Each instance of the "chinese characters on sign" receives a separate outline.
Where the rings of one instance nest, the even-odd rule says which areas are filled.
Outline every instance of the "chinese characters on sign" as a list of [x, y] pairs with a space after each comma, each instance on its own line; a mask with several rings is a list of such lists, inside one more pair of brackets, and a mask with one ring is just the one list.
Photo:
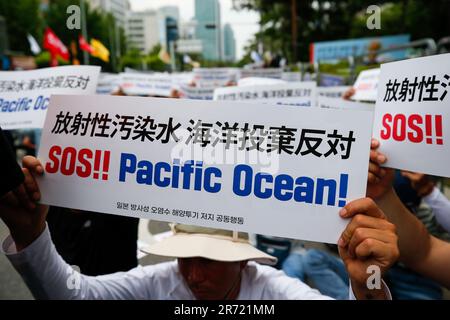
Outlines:
[[[267, 127], [263, 125], [223, 121], [209, 122], [190, 119], [186, 128], [190, 134], [184, 143], [199, 144], [203, 147], [210, 145], [214, 147], [218, 144], [222, 144], [225, 149], [229, 149], [231, 145], [236, 145], [240, 151], [244, 150], [248, 151], [255, 150], [268, 153], [273, 152], [305, 156], [310, 154], [317, 157], [339, 156], [343, 159], [349, 159], [352, 144], [355, 140], [353, 130], [346, 130], [344, 134], [336, 129], [330, 131], [306, 128], [298, 129], [293, 127], [279, 126], [271, 126]], [[159, 122], [149, 115], [143, 116], [124, 115], [104, 113], [88, 113], [84, 115], [80, 111], [73, 115], [69, 110], [63, 114], [62, 110], [56, 117], [50, 133], [55, 134], [61, 134], [77, 136], [95, 137], [129, 139], [144, 142], [152, 142], [157, 141], [166, 145], [169, 141], [176, 142], [180, 140], [176, 133], [177, 129], [181, 128], [182, 124], [174, 121], [172, 117], [163, 122]]]
[[0, 125], [4, 130], [31, 128], [43, 128], [45, 118], [51, 94], [95, 94], [100, 68], [96, 66], [63, 66], [29, 71], [8, 71], [0, 72]]
[[405, 78], [400, 81], [395, 78], [388, 81], [385, 86], [383, 102], [401, 101], [402, 102], [408, 101], [409, 102], [434, 101], [443, 101], [446, 96], [450, 86], [450, 71], [449, 74], [444, 74], [440, 81], [436, 75], [428, 76], [423, 76], [419, 79], [417, 76], [412, 79]]
[[450, 156], [450, 150], [448, 142], [450, 111], [449, 107], [450, 95], [450, 54], [439, 55], [385, 64], [381, 66], [381, 71], [377, 103], [375, 109], [374, 134], [381, 142], [381, 151], [387, 155], [388, 161], [385, 166], [440, 176], [450, 177], [450, 168], [447, 163]]
[[[352, 199], [363, 197], [365, 193], [372, 123], [372, 115], [368, 112], [311, 108], [294, 108], [268, 104], [264, 106], [254, 104], [223, 101], [196, 101], [190, 100], [103, 96], [53, 96], [42, 137], [39, 155], [46, 173], [39, 181], [43, 203], [86, 210], [220, 228], [231, 228], [242, 231], [327, 242], [335, 242], [347, 222], [338, 216], [339, 209]], [[216, 161], [225, 149], [231, 157], [226, 162]], [[256, 162], [251, 162], [246, 156], [252, 153], [257, 154]], [[200, 153], [190, 152], [200, 148]]]

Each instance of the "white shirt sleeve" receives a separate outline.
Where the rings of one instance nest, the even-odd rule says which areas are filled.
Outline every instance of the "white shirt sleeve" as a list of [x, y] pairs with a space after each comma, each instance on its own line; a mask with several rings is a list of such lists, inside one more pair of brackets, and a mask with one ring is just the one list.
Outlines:
[[152, 299], [152, 294], [148, 289], [152, 287], [151, 278], [153, 269], [138, 267], [127, 272], [121, 272], [108, 275], [93, 277], [80, 274], [67, 264], [57, 252], [51, 239], [47, 226], [43, 233], [31, 244], [19, 253], [10, 235], [3, 243], [2, 248], [7, 257], [21, 276], [36, 299]]
[[433, 213], [436, 217], [436, 221], [448, 232], [450, 232], [450, 202], [440, 191], [436, 186], [431, 193], [425, 197], [423, 199], [427, 205], [429, 205], [433, 211]]

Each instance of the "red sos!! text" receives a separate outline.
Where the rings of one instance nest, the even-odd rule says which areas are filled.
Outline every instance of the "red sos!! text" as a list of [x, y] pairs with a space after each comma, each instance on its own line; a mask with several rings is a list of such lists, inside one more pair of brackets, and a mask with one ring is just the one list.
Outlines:
[[46, 172], [51, 173], [59, 172], [64, 175], [70, 176], [74, 174], [82, 178], [87, 178], [91, 177], [97, 179], [108, 180], [108, 176], [110, 159], [110, 151], [106, 150], [93, 150], [86, 148], [78, 150], [73, 147], [65, 147], [64, 149], [59, 146], [55, 145], [50, 148], [48, 156], [49, 160], [45, 165]]
[[442, 127], [442, 115], [435, 115], [425, 114], [427, 115], [415, 114], [408, 115], [400, 114], [394, 114], [386, 113], [382, 119], [382, 129], [379, 136], [384, 140], [393, 139], [400, 142], [407, 140], [414, 143], [421, 143], [424, 141], [428, 144], [432, 144], [443, 145], [444, 141]]

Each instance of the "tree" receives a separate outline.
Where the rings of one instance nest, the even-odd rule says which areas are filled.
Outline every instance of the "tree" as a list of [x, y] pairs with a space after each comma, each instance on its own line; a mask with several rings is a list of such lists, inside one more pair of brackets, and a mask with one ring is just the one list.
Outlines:
[[40, 0], [18, 0], [8, 1], [4, 0], [0, 2], [0, 16], [4, 17], [6, 22], [9, 41], [10, 50], [30, 54], [30, 47], [27, 38], [27, 34], [30, 34], [35, 37], [38, 41], [42, 39], [42, 27], [44, 23], [39, 11]]
[[[35, 37], [39, 43], [42, 43], [45, 27], [50, 27], [67, 47], [70, 48], [70, 44], [73, 40], [77, 45], [81, 30], [67, 28], [66, 22], [69, 16], [66, 9], [71, 5], [80, 5], [79, 0], [49, 0], [47, 6], [40, 11], [40, 0], [2, 0], [0, 3], [0, 15], [5, 17], [8, 30], [8, 34], [11, 50], [30, 54], [30, 50], [27, 35], [29, 33]], [[92, 10], [86, 0], [86, 23], [88, 31], [88, 38], [95, 38], [102, 42], [110, 51], [110, 63], [106, 63], [94, 57], [90, 59], [91, 64], [101, 65], [104, 70], [113, 70], [112, 62], [114, 61], [113, 52], [116, 36], [115, 32], [119, 33], [121, 47], [120, 52], [125, 52], [125, 36], [122, 28], [114, 28], [115, 20], [111, 14], [96, 10]], [[38, 60], [40, 66], [43, 66], [48, 56], [47, 54], [40, 54]], [[77, 59], [82, 61], [82, 53], [78, 49]]]
[[[121, 47], [121, 52], [124, 52], [125, 46], [125, 40], [123, 30], [114, 28], [115, 20], [111, 14], [98, 10], [94, 10], [90, 8], [89, 3], [85, 2], [86, 12], [86, 22], [88, 34], [88, 42], [92, 37], [103, 43], [110, 50], [110, 62], [108, 63], [94, 57], [90, 57], [90, 64], [99, 65], [106, 71], [111, 71], [115, 69], [112, 64], [114, 60], [113, 56], [115, 47], [115, 36], [114, 32], [119, 32]], [[79, 1], [69, 0], [50, 0], [48, 9], [45, 13], [45, 20], [48, 26], [53, 29], [66, 46], [70, 46], [71, 40], [78, 44], [78, 38], [82, 31], [75, 29], [71, 30], [67, 28], [66, 23], [68, 16], [66, 12], [68, 6], [74, 4], [79, 6]], [[83, 53], [78, 50], [77, 59], [83, 62]], [[116, 60], [116, 65], [118, 64]]]
[[[404, 33], [409, 33], [413, 39], [428, 37], [437, 40], [450, 33], [450, 2], [446, 0], [437, 0], [433, 1], [421, 0], [380, 1], [376, 3], [382, 7], [382, 28], [378, 30], [371, 30], [366, 27], [366, 10], [369, 5], [373, 4], [373, 0], [350, 0], [346, 1], [330, 0], [326, 1], [306, 0], [274, 0], [270, 1], [258, 0], [234, 0], [237, 10], [255, 10], [260, 12], [261, 18], [260, 22], [261, 30], [255, 37], [253, 44], [248, 47], [253, 49], [259, 41], [267, 49], [273, 51], [281, 51], [292, 62], [308, 60], [309, 44], [314, 42], [344, 39], [355, 37], [366, 37]], [[297, 39], [294, 39], [298, 54], [295, 56], [292, 47], [292, 7], [295, 7]]]

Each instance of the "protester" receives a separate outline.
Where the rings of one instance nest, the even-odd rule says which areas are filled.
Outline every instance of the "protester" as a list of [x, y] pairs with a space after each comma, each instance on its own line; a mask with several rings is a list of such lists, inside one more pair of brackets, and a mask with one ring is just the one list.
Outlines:
[[441, 191], [437, 188], [432, 180], [428, 176], [424, 174], [406, 171], [404, 171], [401, 173], [411, 181], [411, 185], [417, 192], [419, 196], [421, 196], [423, 201], [431, 208], [434, 215], [438, 224], [444, 228], [446, 232], [450, 232], [450, 202]]
[[[291, 253], [281, 267], [289, 276], [296, 277], [303, 281], [309, 281], [322, 292], [337, 299], [348, 294], [348, 285], [346, 279], [345, 268], [342, 262], [330, 253], [324, 251], [306, 250], [302, 253], [296, 252]], [[434, 206], [430, 204], [431, 208], [441, 208], [436, 213], [429, 208], [421, 206], [423, 192], [430, 191], [430, 185], [424, 186], [425, 182], [411, 181], [406, 178], [412, 175], [404, 172], [397, 171], [392, 186], [402, 202], [426, 227], [429, 233], [438, 238], [446, 241], [450, 240], [450, 235], [441, 228], [434, 214], [445, 217], [449, 216], [447, 212], [443, 195], [436, 200]], [[385, 278], [394, 298], [403, 300], [408, 299], [442, 299], [443, 295], [440, 285], [434, 281], [415, 272], [401, 264], [395, 264], [387, 273]], [[343, 99], [350, 99], [355, 93], [355, 89], [351, 88], [343, 95]]]
[[[441, 240], [429, 234], [424, 225], [405, 207], [396, 194], [392, 187], [393, 174], [393, 170], [388, 168], [381, 168], [381, 165], [387, 161], [387, 156], [376, 150], [379, 146], [379, 141], [373, 141], [370, 155], [368, 196], [376, 200], [377, 203], [386, 214], [389, 220], [396, 225], [399, 236], [400, 260], [407, 266], [413, 270], [438, 282], [445, 287], [450, 288], [450, 250], [450, 243]], [[351, 214], [344, 214], [343, 217], [351, 217]]]
[[[235, 232], [217, 230], [208, 228], [181, 226], [174, 226], [175, 235], [148, 249], [152, 253], [177, 258], [177, 261], [132, 269], [128, 272], [96, 277], [81, 275], [72, 270], [57, 253], [52, 243], [45, 220], [49, 207], [36, 203], [40, 198], [40, 192], [33, 175], [43, 175], [43, 167], [36, 158], [28, 157], [23, 160], [26, 191], [15, 194], [10, 192], [0, 203], [0, 215], [12, 234], [3, 243], [3, 248], [12, 264], [21, 275], [36, 298], [43, 299], [246, 299], [328, 299], [298, 280], [290, 278], [270, 267], [257, 265], [254, 261], [276, 262], [276, 259], [252, 247], [245, 235]], [[383, 284], [381, 288], [369, 289], [367, 285], [368, 274], [366, 269], [372, 265], [378, 265], [382, 276], [398, 258], [397, 237], [393, 225], [386, 220], [383, 213], [370, 199], [364, 198], [349, 203], [341, 210], [342, 214], [354, 216], [342, 234], [340, 241], [340, 253], [351, 279], [351, 296], [360, 299], [385, 299], [390, 297], [387, 287]], [[68, 274], [76, 279], [74, 286], [68, 286]]]

